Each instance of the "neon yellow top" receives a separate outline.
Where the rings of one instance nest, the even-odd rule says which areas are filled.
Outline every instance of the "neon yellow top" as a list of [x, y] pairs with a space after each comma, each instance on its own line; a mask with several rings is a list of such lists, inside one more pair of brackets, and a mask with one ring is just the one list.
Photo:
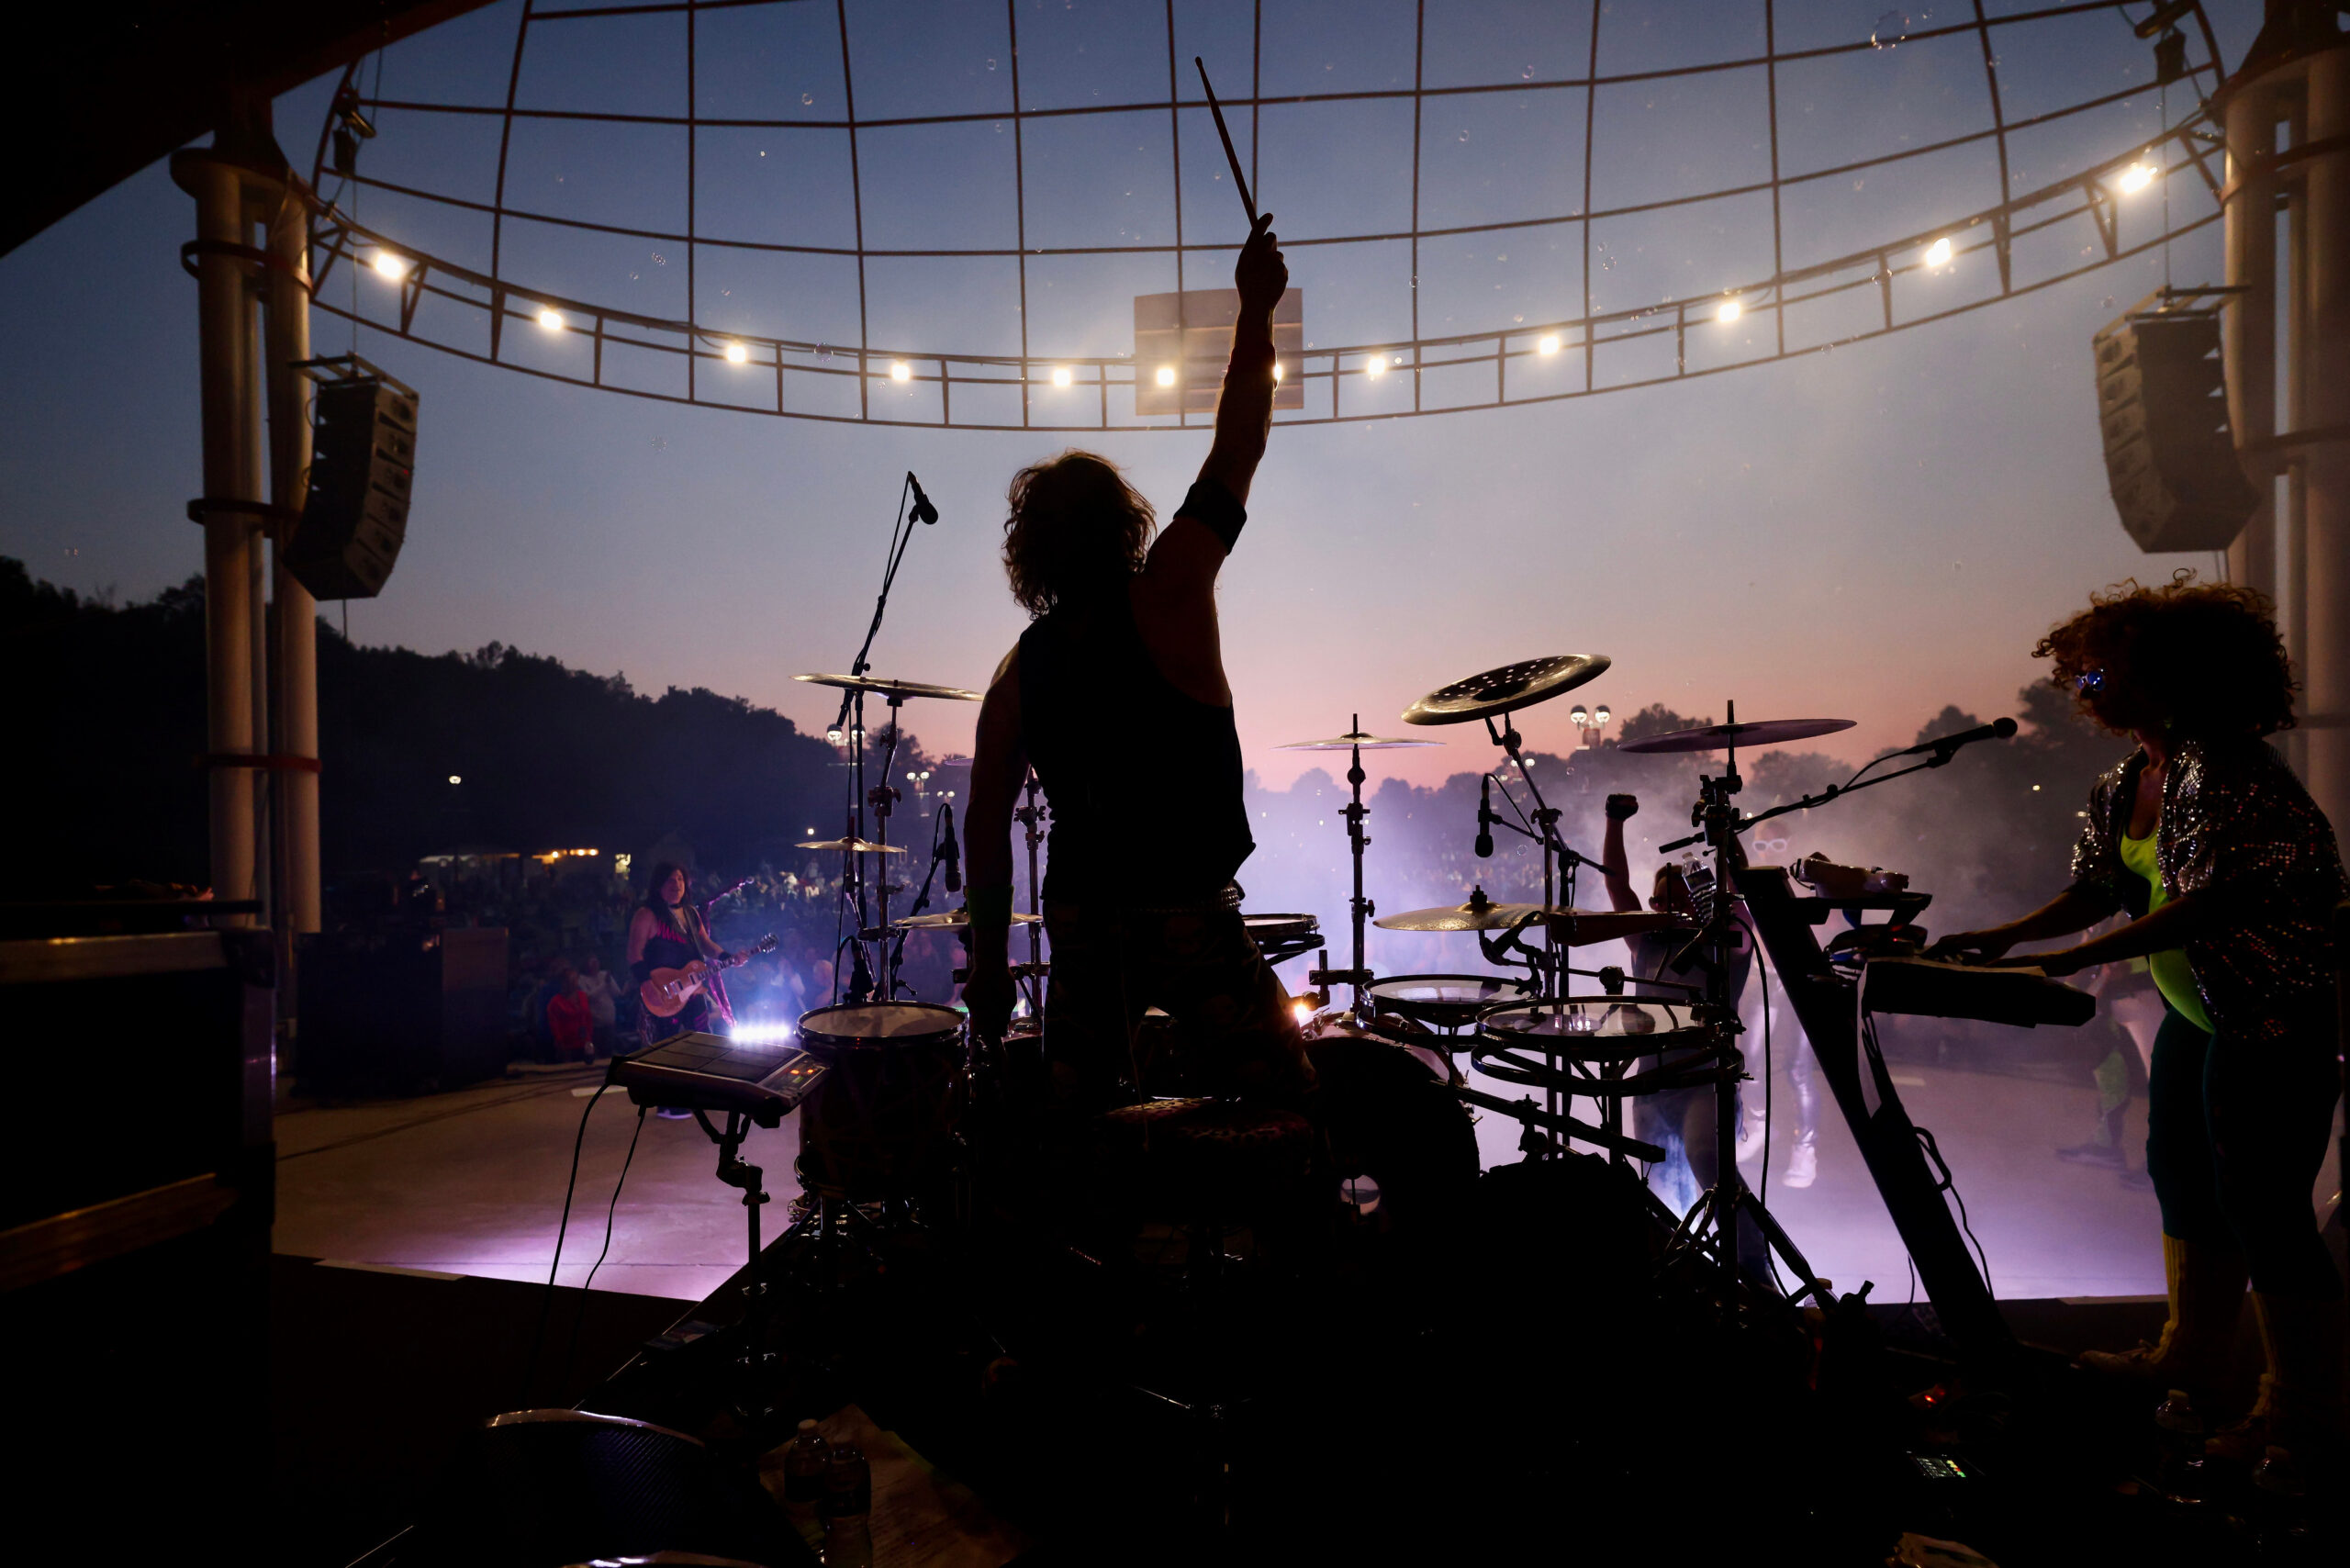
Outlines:
[[[2147, 964], [2158, 991], [2172, 1007], [2206, 1033], [2212, 1033], [2212, 1025], [2205, 1010], [2188, 956], [2180, 947], [2150, 954]], [[2156, 834], [2135, 839], [2125, 834], [2120, 839], [2120, 857], [2125, 868], [2149, 883], [2150, 895], [2147, 912], [2150, 915], [2168, 902], [2157, 864]]]

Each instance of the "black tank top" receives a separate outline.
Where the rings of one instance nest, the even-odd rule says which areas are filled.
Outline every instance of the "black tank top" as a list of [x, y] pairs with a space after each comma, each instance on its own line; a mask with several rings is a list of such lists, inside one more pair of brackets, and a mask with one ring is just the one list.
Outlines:
[[1254, 848], [1242, 796], [1242, 761], [1232, 709], [1199, 701], [1178, 689], [1157, 667], [1140, 636], [1127, 588], [1124, 584], [1080, 605], [1063, 604], [1035, 622], [1019, 639], [1019, 680], [1024, 746], [1053, 812], [1045, 896], [1051, 900], [1140, 907], [1201, 902], [1222, 890]]

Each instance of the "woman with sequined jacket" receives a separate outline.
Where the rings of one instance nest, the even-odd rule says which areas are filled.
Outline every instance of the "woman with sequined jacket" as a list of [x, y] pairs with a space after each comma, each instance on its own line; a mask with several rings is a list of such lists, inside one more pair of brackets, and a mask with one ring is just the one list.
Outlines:
[[[2343, 1283], [2316, 1227], [2311, 1202], [2339, 1093], [2333, 915], [2347, 890], [2333, 828], [2265, 736], [2293, 725], [2291, 672], [2266, 599], [2244, 586], [2199, 583], [2186, 571], [2165, 585], [2121, 584], [2046, 634], [2033, 652], [2054, 662], [2049, 678], [2104, 728], [2134, 736], [2139, 746], [2095, 784], [2072, 863], [2073, 883], [2046, 907], [2005, 925], [1946, 937], [1937, 951], [2067, 975], [2097, 964], [2144, 957], [2166, 1006], [2150, 1065], [2147, 1167], [2161, 1208], [2170, 1316], [2158, 1341], [2124, 1353], [2088, 1352], [2081, 1360], [2091, 1370], [2162, 1387], [2210, 1388], [2223, 1375], [2248, 1277], [2268, 1364], [2256, 1406], [2210, 1442], [2218, 1457], [2258, 1460], [2266, 1444], [2328, 1447], [2341, 1441]], [[2132, 918], [2105, 935], [2053, 951], [2006, 958], [2015, 945], [2078, 934], [2117, 911]]]

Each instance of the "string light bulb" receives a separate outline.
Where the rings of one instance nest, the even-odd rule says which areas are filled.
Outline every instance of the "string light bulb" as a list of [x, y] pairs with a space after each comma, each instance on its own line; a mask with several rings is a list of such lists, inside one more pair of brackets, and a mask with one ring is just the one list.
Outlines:
[[550, 331], [560, 330], [565, 324], [564, 317], [553, 308], [543, 308], [537, 312], [536, 320], [540, 327]]
[[893, 383], [904, 384], [910, 381], [912, 374], [911, 365], [906, 362], [901, 360], [892, 362], [890, 368], [890, 376]]
[[1363, 373], [1370, 377], [1376, 378], [1383, 375], [1388, 368], [1388, 358], [1383, 353], [1369, 356], [1362, 364]]
[[1273, 378], [1277, 384], [1281, 383], [1284, 376], [1284, 364], [1277, 359], [1273, 367]]
[[1543, 334], [1537, 341], [1536, 348], [1539, 354], [1546, 356], [1557, 354], [1561, 346], [1560, 337], [1555, 334]]
[[1724, 324], [1734, 323], [1740, 318], [1743, 312], [1742, 303], [1733, 298], [1725, 301], [1719, 308], [1718, 313], [1718, 320]]
[[1068, 366], [1055, 367], [1051, 373], [1051, 384], [1058, 388], [1067, 388], [1072, 385], [1072, 374]]
[[1924, 255], [1925, 263], [1930, 267], [1941, 267], [1948, 265], [1953, 259], [1954, 248], [1951, 240], [1946, 237], [1937, 240], [1929, 247]]
[[1175, 367], [1170, 364], [1163, 364], [1158, 368], [1155, 377], [1157, 386], [1163, 388], [1174, 386], [1176, 380]]
[[2120, 176], [2119, 185], [2122, 194], [2135, 194], [2147, 188], [2157, 177], [2157, 171], [2150, 162], [2141, 161], [2125, 169]]
[[379, 250], [373, 258], [371, 265], [378, 274], [387, 279], [397, 281], [405, 278], [409, 268], [404, 259], [391, 252]]

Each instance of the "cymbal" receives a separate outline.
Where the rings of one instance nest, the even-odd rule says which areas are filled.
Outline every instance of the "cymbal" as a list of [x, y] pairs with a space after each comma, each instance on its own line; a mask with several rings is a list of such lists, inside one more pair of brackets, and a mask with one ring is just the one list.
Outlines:
[[1500, 666], [1442, 687], [1416, 701], [1401, 715], [1406, 722], [1426, 725], [1458, 723], [1500, 715], [1538, 703], [1585, 684], [1606, 671], [1613, 662], [1606, 655], [1568, 655], [1548, 656]]
[[[918, 929], [961, 930], [969, 925], [969, 913], [966, 908], [953, 911], [901, 917], [890, 922], [893, 927], [912, 930]], [[1038, 924], [1041, 916], [1030, 913], [1014, 912], [1011, 916], [1012, 924]]]
[[910, 681], [833, 674], [802, 674], [793, 677], [798, 681], [825, 685], [845, 689], [881, 694], [894, 699], [926, 698], [979, 702], [985, 699], [983, 693], [956, 688]]
[[1275, 749], [1307, 751], [1349, 751], [1354, 749], [1371, 750], [1415, 748], [1443, 745], [1444, 742], [1426, 739], [1378, 737], [1358, 731], [1336, 737], [1279, 745]]
[[844, 838], [826, 841], [800, 841], [795, 846], [807, 850], [859, 853], [906, 853], [905, 846], [886, 845], [859, 839]]
[[1691, 752], [1776, 745], [1853, 728], [1856, 721], [1835, 719], [1805, 719], [1723, 723], [1662, 734], [1619, 744], [1618, 751], [1641, 754]]
[[1372, 923], [1382, 929], [1415, 932], [1445, 933], [1506, 929], [1524, 919], [1531, 925], [1549, 925], [1570, 946], [1590, 945], [1652, 932], [1685, 927], [1685, 922], [1673, 915], [1645, 911], [1594, 911], [1517, 903], [1472, 902], [1461, 905], [1414, 911], [1378, 919]]

